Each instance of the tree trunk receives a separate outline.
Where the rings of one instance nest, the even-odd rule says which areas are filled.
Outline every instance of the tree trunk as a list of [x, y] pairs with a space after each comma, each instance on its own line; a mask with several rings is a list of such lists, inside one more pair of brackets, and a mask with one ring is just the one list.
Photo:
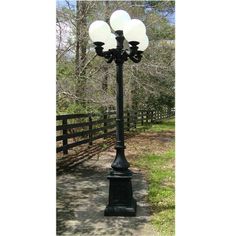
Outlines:
[[87, 6], [87, 2], [83, 1], [76, 1], [76, 52], [75, 61], [76, 65], [75, 66], [75, 73], [77, 82], [76, 85], [76, 96], [79, 97], [83, 100], [85, 100], [85, 96], [86, 94], [85, 90], [86, 86], [86, 71], [84, 67], [86, 63], [86, 52], [88, 40], [87, 35], [87, 23], [86, 14]]
[[[104, 95], [104, 100], [106, 96], [107, 98], [108, 86], [108, 66], [106, 63], [104, 66], [104, 75], [102, 81], [102, 87]], [[110, 11], [109, 6], [109, 1], [105, 1], [105, 21], [109, 24]], [[107, 107], [105, 107], [107, 103], [106, 102], [105, 100], [103, 103], [104, 104], [102, 110], [107, 110]]]
[[80, 29], [79, 31], [80, 26], [79, 15], [80, 17], [79, 8], [79, 1], [76, 1], [76, 48], [75, 65], [75, 71], [76, 79], [78, 79], [80, 72]]

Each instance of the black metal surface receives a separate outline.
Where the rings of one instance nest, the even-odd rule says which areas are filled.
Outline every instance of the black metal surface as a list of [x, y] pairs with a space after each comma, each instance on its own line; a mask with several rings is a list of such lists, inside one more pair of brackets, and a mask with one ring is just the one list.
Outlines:
[[134, 216], [136, 215], [136, 211], [137, 205], [136, 201], [133, 197], [132, 185], [131, 180], [132, 176], [132, 172], [130, 171], [123, 172], [117, 173], [113, 171], [111, 171], [107, 178], [108, 178], [110, 182], [109, 191], [109, 202], [104, 212], [105, 217], [106, 216]]
[[124, 39], [125, 39], [123, 35], [123, 31], [120, 30], [115, 32], [116, 36], [117, 44], [117, 48], [115, 49], [111, 49], [107, 51], [103, 52], [103, 47], [104, 43], [100, 42], [94, 42], [97, 55], [105, 58], [107, 63], [111, 63], [114, 60], [117, 64], [122, 63], [122, 64], [130, 58], [133, 62], [137, 63], [141, 61], [142, 55], [143, 52], [138, 50], [138, 45], [139, 43], [135, 41], [129, 42], [130, 46], [130, 47], [129, 51], [124, 49], [123, 48], [123, 43]]

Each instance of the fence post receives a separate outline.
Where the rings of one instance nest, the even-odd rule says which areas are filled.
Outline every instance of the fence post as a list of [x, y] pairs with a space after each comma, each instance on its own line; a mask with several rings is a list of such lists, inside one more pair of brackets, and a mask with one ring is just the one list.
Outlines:
[[[68, 143], [68, 139], [66, 138], [64, 139], [63, 137], [63, 146], [67, 145]], [[67, 119], [63, 119], [62, 122], [63, 125], [67, 125]], [[68, 149], [63, 149], [63, 153], [64, 155], [68, 154]], [[67, 129], [63, 129], [63, 135], [66, 135], [67, 133]]]
[[[103, 124], [104, 128], [104, 134], [108, 133], [107, 132], [107, 127], [106, 129], [107, 125], [107, 120], [108, 116], [107, 113], [104, 113], [103, 118], [105, 120]], [[102, 139], [106, 139], [106, 135], [105, 137]]]
[[148, 125], [149, 114], [148, 110], [146, 110], [146, 122]]
[[137, 122], [137, 111], [134, 111], [134, 127], [136, 130]]
[[92, 115], [89, 115], [89, 132], [90, 130], [89, 135], [89, 145], [92, 145]]
[[168, 108], [168, 118], [172, 117], [171, 116], [171, 110], [169, 106]]
[[153, 111], [151, 111], [151, 123], [153, 123]]
[[141, 111], [141, 124], [143, 127], [143, 111]]
[[130, 131], [130, 113], [131, 112], [127, 111], [127, 131]]

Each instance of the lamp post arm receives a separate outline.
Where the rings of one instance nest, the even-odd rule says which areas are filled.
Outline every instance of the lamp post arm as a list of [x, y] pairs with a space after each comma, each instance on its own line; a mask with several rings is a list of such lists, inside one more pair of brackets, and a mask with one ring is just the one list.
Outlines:
[[141, 61], [142, 57], [142, 51], [137, 51], [137, 53], [133, 55], [128, 55], [129, 58], [135, 63], [139, 63]]
[[105, 53], [103, 51], [103, 47], [104, 43], [102, 42], [94, 42], [95, 46], [95, 50], [97, 55], [103, 57], [105, 56]]
[[141, 55], [142, 53], [143, 52], [138, 50], [138, 46], [139, 42], [136, 41], [132, 41], [128, 43], [131, 45], [130, 49], [127, 53], [129, 58], [134, 62], [137, 63], [141, 61], [142, 55]]
[[94, 42], [95, 46], [95, 50], [97, 55], [105, 58], [107, 63], [111, 63], [113, 61], [114, 57], [114, 52], [111, 50], [105, 51], [104, 53], [103, 48], [104, 43], [102, 42]]

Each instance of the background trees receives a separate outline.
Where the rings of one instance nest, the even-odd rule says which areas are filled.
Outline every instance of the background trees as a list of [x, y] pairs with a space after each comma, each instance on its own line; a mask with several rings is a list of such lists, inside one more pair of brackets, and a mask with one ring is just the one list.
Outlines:
[[150, 44], [144, 54], [141, 62], [137, 64], [130, 62], [126, 62], [124, 66], [124, 94], [125, 108], [142, 109], [151, 108], [160, 108], [166, 105], [173, 107], [175, 94], [175, 46], [174, 42], [175, 38], [175, 27], [174, 23], [175, 3], [172, 1], [160, 1], [156, 2], [152, 1], [122, 1], [124, 2], [102, 1], [95, 2], [87, 1], [57, 1], [57, 113], [64, 113], [84, 112], [113, 109], [115, 108], [115, 64], [108, 65], [103, 59], [98, 57], [94, 52], [93, 45], [88, 36], [88, 27], [93, 21], [98, 19], [108, 21], [111, 14], [117, 9], [124, 9], [134, 18], [142, 19], [147, 27], [147, 34], [150, 40]]

